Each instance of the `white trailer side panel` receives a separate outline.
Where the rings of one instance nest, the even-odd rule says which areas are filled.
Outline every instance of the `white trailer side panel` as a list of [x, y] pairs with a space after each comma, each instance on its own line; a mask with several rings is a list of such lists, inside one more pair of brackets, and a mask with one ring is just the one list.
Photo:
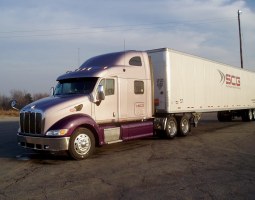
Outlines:
[[178, 113], [185, 112], [205, 112], [227, 110], [234, 110], [251, 108], [255, 108], [255, 73], [245, 70], [230, 66], [205, 59], [168, 49], [148, 50], [148, 54], [151, 58], [154, 71], [155, 93], [155, 99], [159, 99], [159, 106], [156, 107], [156, 112]]

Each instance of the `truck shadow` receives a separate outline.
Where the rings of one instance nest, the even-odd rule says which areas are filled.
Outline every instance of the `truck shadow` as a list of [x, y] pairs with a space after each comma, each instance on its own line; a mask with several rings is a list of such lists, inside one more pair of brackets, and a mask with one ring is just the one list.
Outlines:
[[[18, 147], [16, 135], [18, 127], [18, 121], [9, 121], [7, 122], [0, 122], [0, 158], [5, 158], [12, 159], [18, 161], [32, 161], [39, 164], [59, 164], [58, 160], [59, 161], [73, 161], [68, 155], [67, 153], [63, 152], [53, 154], [48, 152], [34, 151], [29, 149], [25, 149], [19, 146]], [[161, 140], [167, 140], [156, 136], [152, 136], [147, 138], [134, 140], [121, 143], [112, 144], [97, 148], [95, 154], [90, 157], [93, 159], [116, 152], [128, 151], [141, 148], [145, 146], [151, 145], [151, 142], [158, 142]], [[206, 134], [209, 132], [213, 132], [225, 129], [232, 127], [238, 126], [243, 123], [245, 123], [240, 120], [235, 120], [231, 122], [219, 122], [214, 119], [205, 119], [200, 122], [197, 128], [192, 128], [192, 135], [197, 135]], [[186, 138], [184, 137], [177, 137], [177, 139]]]
[[213, 132], [225, 129], [227, 129], [232, 127], [239, 126], [244, 123], [250, 123], [248, 122], [244, 122], [240, 119], [236, 119], [229, 122], [219, 122], [218, 120], [208, 119], [204, 119], [206, 120], [201, 120], [197, 128], [193, 128], [194, 132], [194, 134], [196, 134], [197, 130], [201, 132], [200, 134], [203, 133]]
[[16, 136], [19, 125], [19, 121], [0, 121], [0, 158], [5, 158], [20, 161], [27, 161], [32, 160], [39, 163], [43, 164], [47, 163], [48, 164], [52, 164], [54, 160], [58, 161], [62, 160], [63, 161], [71, 160], [70, 159], [67, 155], [62, 152], [57, 154], [52, 154], [48, 152], [40, 152], [28, 149], [25, 149], [21, 147], [17, 144], [17, 136]]

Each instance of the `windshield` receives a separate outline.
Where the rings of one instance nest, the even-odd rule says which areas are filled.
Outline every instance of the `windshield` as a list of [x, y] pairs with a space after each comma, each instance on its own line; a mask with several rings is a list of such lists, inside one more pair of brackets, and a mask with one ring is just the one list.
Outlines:
[[94, 77], [89, 77], [91, 78], [76, 78], [61, 80], [59, 82], [56, 86], [55, 90], [54, 95], [59, 95], [78, 94], [90, 94], [93, 90], [98, 78]]

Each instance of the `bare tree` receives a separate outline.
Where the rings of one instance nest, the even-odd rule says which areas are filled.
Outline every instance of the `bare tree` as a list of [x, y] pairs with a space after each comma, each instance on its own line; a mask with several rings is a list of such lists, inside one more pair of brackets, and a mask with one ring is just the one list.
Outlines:
[[49, 94], [47, 93], [36, 93], [34, 94], [33, 95], [33, 101], [35, 101], [49, 96]]
[[0, 109], [3, 110], [8, 110], [12, 107], [10, 107], [10, 103], [8, 102], [10, 102], [10, 98], [6, 96], [2, 95], [0, 97]]
[[26, 91], [15, 90], [11, 90], [11, 98], [16, 100], [18, 103], [20, 107], [22, 107], [32, 102], [33, 100], [31, 94], [26, 92]]
[[11, 109], [10, 102], [10, 101], [14, 99], [17, 101], [19, 109], [20, 108], [21, 108], [28, 104], [32, 102], [49, 96], [49, 94], [45, 93], [36, 93], [32, 95], [29, 93], [25, 91], [17, 90], [11, 90], [10, 93], [11, 94], [10, 96], [0, 95], [0, 110], [7, 110]]

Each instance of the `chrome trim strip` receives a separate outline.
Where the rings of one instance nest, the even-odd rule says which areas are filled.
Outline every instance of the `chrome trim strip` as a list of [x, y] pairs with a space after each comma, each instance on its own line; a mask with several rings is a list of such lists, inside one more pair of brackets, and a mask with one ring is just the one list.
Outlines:
[[[41, 110], [35, 109], [25, 109], [20, 112], [20, 125], [22, 133], [32, 135], [42, 135], [44, 132], [44, 127], [45, 125], [44, 114]], [[41, 133], [38, 133], [38, 128], [40, 128], [39, 132]], [[32, 127], [30, 126], [34, 124], [34, 127]], [[32, 117], [33, 121], [32, 123], [31, 119]], [[37, 115], [41, 115], [41, 117], [40, 117]], [[40, 122], [38, 120], [38, 116], [39, 118]], [[38, 122], [41, 123], [39, 125]], [[30, 116], [33, 115], [33, 117]], [[33, 128], [33, 130], [30, 129]]]

